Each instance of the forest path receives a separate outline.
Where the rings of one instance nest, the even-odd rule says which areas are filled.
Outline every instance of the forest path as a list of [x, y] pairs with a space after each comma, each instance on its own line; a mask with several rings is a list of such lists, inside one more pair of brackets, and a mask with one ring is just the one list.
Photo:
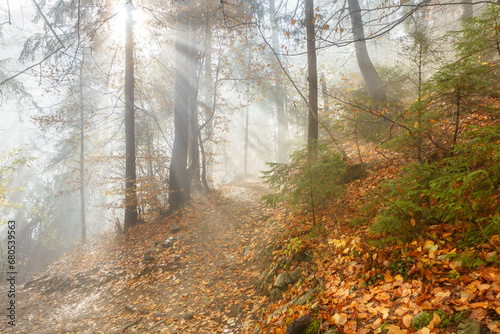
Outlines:
[[[140, 225], [127, 236], [113, 237], [99, 237], [98, 241], [77, 250], [59, 262], [46, 269], [41, 280], [37, 281], [28, 289], [20, 289], [18, 294], [17, 325], [12, 333], [145, 333], [234, 333], [251, 332], [250, 318], [258, 311], [260, 298], [255, 291], [259, 264], [255, 259], [256, 245], [265, 238], [265, 225], [269, 214], [262, 205], [260, 198], [266, 190], [259, 180], [255, 178], [240, 181], [207, 196], [195, 195], [190, 204], [175, 216], [171, 216], [160, 222]], [[153, 253], [155, 260], [150, 264], [144, 264], [144, 253], [154, 245], [155, 240], [164, 241], [170, 236], [175, 236], [176, 240], [171, 248]], [[171, 228], [177, 224], [181, 230], [173, 235]]]

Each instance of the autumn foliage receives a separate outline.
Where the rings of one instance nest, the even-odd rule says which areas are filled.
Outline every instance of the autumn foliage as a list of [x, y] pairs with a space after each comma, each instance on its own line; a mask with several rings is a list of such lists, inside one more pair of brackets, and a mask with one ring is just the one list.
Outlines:
[[[380, 106], [356, 108], [351, 104], [349, 109], [367, 120], [380, 118], [392, 127], [390, 132], [379, 131], [376, 137], [363, 135], [363, 128], [356, 128], [350, 142], [358, 146], [347, 150], [352, 164], [356, 160], [362, 160], [368, 176], [345, 184], [320, 210], [311, 206], [299, 212], [290, 211], [295, 202], [286, 200], [275, 210], [281, 230], [274, 261], [282, 266], [283, 271], [298, 267], [303, 273], [302, 280], [289, 288], [282, 300], [268, 305], [257, 325], [265, 333], [284, 333], [293, 320], [308, 314], [320, 323], [315, 332], [323, 333], [330, 329], [343, 333], [450, 333], [475, 320], [484, 331], [500, 332], [500, 219], [499, 202], [500, 190], [498, 145], [500, 141], [498, 121], [497, 62], [499, 55], [494, 45], [498, 45], [498, 8], [492, 5], [482, 15], [470, 20], [462, 31], [453, 33], [458, 60], [445, 65], [427, 82], [419, 100], [402, 108], [379, 111]], [[318, 292], [304, 304], [288, 305], [294, 298], [319, 287]], [[359, 118], [357, 114], [346, 122], [337, 132], [355, 127]], [[293, 174], [296, 180], [306, 179], [313, 169], [309, 165], [303, 172]], [[316, 175], [315, 183], [326, 187], [330, 178]], [[272, 165], [275, 178], [284, 173]], [[290, 256], [291, 250], [307, 256]], [[298, 186], [291, 190], [306, 195]], [[391, 137], [380, 145], [379, 140], [385, 136]]]

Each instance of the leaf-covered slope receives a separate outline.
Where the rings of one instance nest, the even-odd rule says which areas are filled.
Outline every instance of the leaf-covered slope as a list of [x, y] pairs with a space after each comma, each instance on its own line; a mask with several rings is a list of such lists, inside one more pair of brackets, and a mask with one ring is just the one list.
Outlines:
[[[113, 232], [95, 238], [45, 269], [23, 289], [19, 286], [16, 333], [53, 333], [64, 332], [87, 333], [117, 333], [128, 332], [151, 333], [166, 333], [181, 332], [188, 333], [241, 332], [250, 324], [243, 319], [250, 319], [259, 308], [260, 297], [255, 294], [254, 286], [258, 272], [255, 260], [257, 242], [268, 237], [265, 233], [267, 212], [259, 202], [263, 189], [259, 182], [250, 180], [212, 193], [207, 197], [197, 196], [184, 208], [174, 215], [139, 225], [127, 235], [116, 236]], [[173, 244], [160, 243], [172, 237]], [[145, 255], [149, 252], [152, 261]], [[156, 240], [158, 246], [153, 252]]]
[[[342, 333], [445, 333], [456, 332], [459, 326], [476, 321], [484, 331], [500, 332], [500, 257], [498, 236], [469, 248], [458, 247], [468, 226], [445, 223], [428, 226], [408, 242], [392, 241], [389, 233], [374, 234], [369, 227], [380, 218], [381, 210], [390, 205], [393, 198], [386, 198], [381, 184], [403, 176], [403, 158], [378, 163], [376, 169], [370, 170], [366, 178], [349, 183], [342, 199], [336, 199], [324, 210], [316, 215], [321, 217], [317, 226], [313, 226], [311, 214], [281, 214], [279, 221], [288, 232], [283, 236], [282, 250], [275, 253], [274, 262], [282, 265], [284, 272], [290, 267], [301, 267], [303, 279], [289, 287], [282, 300], [267, 305], [257, 325], [263, 333], [284, 333], [293, 320], [309, 313], [317, 322], [307, 330], [323, 333], [329, 329]], [[314, 288], [318, 291], [306, 304], [289, 305], [290, 301]], [[290, 251], [297, 244], [301, 245], [299, 252], [309, 254], [314, 259], [309, 262], [289, 257]], [[276, 212], [288, 210], [285, 205]]]

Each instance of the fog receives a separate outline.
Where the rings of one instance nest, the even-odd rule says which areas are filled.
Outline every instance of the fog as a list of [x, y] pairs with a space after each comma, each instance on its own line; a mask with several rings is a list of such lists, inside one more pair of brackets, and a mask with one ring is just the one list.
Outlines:
[[[16, 221], [21, 280], [26, 280], [38, 269], [65, 254], [81, 242], [81, 199], [84, 194], [85, 229], [89, 237], [102, 233], [114, 234], [116, 222], [123, 224], [125, 187], [125, 104], [124, 90], [125, 70], [125, 28], [126, 14], [124, 1], [21, 1], [0, 4], [0, 42], [3, 48], [0, 63], [0, 173], [1, 218], [0, 235], [3, 269], [6, 273], [5, 244], [8, 220]], [[233, 6], [222, 6], [216, 1], [201, 1], [186, 14], [191, 23], [190, 40], [183, 43], [194, 53], [188, 66], [192, 85], [196, 85], [195, 113], [200, 131], [208, 185], [215, 189], [249, 176], [260, 176], [260, 171], [268, 169], [266, 162], [278, 162], [280, 146], [288, 155], [306, 145], [308, 108], [303, 96], [307, 97], [307, 59], [303, 1], [276, 1], [275, 26], [270, 22], [269, 1], [234, 1]], [[176, 41], [179, 10], [175, 3], [138, 0], [134, 1], [135, 137], [139, 215], [146, 221], [168, 210], [169, 188], [169, 173], [175, 134], [174, 112], [176, 100]], [[429, 36], [437, 40], [461, 24], [462, 6], [423, 7], [408, 15], [412, 7], [399, 7], [399, 1], [389, 5], [373, 1], [360, 1], [370, 57], [389, 84], [403, 86], [390, 78], [398, 74], [413, 75], [410, 32], [421, 19]], [[348, 12], [339, 2], [316, 1], [316, 43], [318, 62], [318, 78], [323, 74], [330, 103], [326, 106], [319, 87], [319, 118], [329, 122], [342, 120], [345, 112], [343, 103], [353, 91], [364, 90], [364, 84], [358, 68]], [[440, 40], [440, 51], [444, 60], [453, 52], [445, 40]], [[429, 77], [439, 63], [430, 61], [423, 70], [423, 76]], [[286, 125], [278, 124], [278, 102], [284, 107]], [[279, 126], [287, 128], [284, 144], [279, 144]], [[351, 134], [337, 130], [336, 136], [348, 138]], [[325, 131], [320, 129], [320, 137], [331, 144]], [[204, 191], [193, 180], [193, 191]], [[414, 99], [414, 93], [409, 93], [401, 99]], [[441, 11], [442, 15], [432, 15], [431, 11]], [[187, 165], [196, 160], [190, 155]], [[82, 162], [82, 128], [84, 133]], [[189, 140], [194, 140], [191, 128]]]

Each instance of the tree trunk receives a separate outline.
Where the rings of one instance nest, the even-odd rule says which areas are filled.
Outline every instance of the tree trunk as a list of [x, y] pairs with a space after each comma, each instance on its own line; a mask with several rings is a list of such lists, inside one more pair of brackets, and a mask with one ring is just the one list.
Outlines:
[[462, 5], [462, 17], [461, 15], [462, 20], [473, 16], [473, 4], [472, 0], [463, 0]]
[[133, 7], [131, 2], [127, 2], [127, 9], [126, 33], [125, 54], [125, 60], [126, 64], [125, 73], [125, 131], [126, 153], [126, 170], [125, 174], [126, 180], [125, 213], [124, 228], [126, 232], [129, 228], [137, 223], [138, 214], [137, 209], [136, 178], [136, 159], [135, 142], [134, 97], [134, 59], [133, 52], [134, 48], [133, 37], [133, 26], [132, 13]]
[[83, 73], [85, 50], [86, 49], [82, 48], [82, 57], [80, 65], [80, 73], [79, 92], [80, 102], [79, 100], [80, 108], [80, 167], [80, 208], [81, 230], [82, 242], [85, 243], [87, 239], [86, 236], [86, 228], [85, 205], [85, 181], [84, 183], [85, 173], [84, 169], [85, 167], [84, 163], [85, 151], [84, 121], [83, 92]]
[[328, 92], [327, 85], [324, 73], [322, 73], [320, 78], [320, 82], [322, 87], [322, 94], [323, 98], [324, 110], [325, 114], [328, 114], [329, 112], [329, 96]]
[[460, 105], [461, 99], [461, 95], [460, 88], [458, 85], [456, 88], [456, 107], [455, 118], [456, 118], [455, 122], [455, 126], [453, 140], [453, 146], [457, 145], [458, 134], [460, 127], [460, 113], [461, 103]]
[[192, 20], [189, 24], [189, 29], [188, 34], [190, 38], [189, 40], [188, 55], [188, 90], [189, 122], [190, 126], [189, 130], [190, 136], [189, 135], [190, 148], [188, 151], [190, 154], [190, 164], [188, 170], [188, 183], [189, 195], [193, 190], [201, 190], [200, 156], [200, 147], [199, 136], [200, 128], [198, 118], [198, 103], [199, 81], [199, 77], [197, 74], [197, 65], [198, 61], [196, 53], [198, 42], [196, 31], [198, 31], [198, 27], [193, 25]]
[[317, 67], [315, 43], [314, 14], [314, 0], [306, 0], [306, 15], [305, 20], [306, 28], [307, 44], [308, 66], [309, 101], [308, 133], [308, 145], [312, 146], [316, 144], [318, 140], [318, 100], [317, 77]]
[[204, 144], [201, 135], [201, 130], [198, 134], [199, 136], [200, 150], [202, 158], [202, 168], [201, 179], [204, 189], [204, 190], [207, 194], [210, 190], [209, 183], [208, 185], [206, 174], [207, 167], [206, 163], [207, 163], [206, 153], [204, 148]]
[[245, 111], [245, 117], [244, 138], [244, 176], [247, 177], [248, 173], [248, 153], [249, 137], [248, 139], [249, 131], [249, 104], [247, 104]]
[[355, 43], [355, 51], [358, 64], [360, 71], [365, 83], [369, 94], [374, 101], [381, 102], [386, 102], [386, 94], [381, 80], [370, 58], [367, 50], [362, 19], [361, 15], [361, 11], [358, 0], [348, 0], [348, 8], [352, 26]]
[[[206, 137], [205, 141], [208, 141], [213, 131], [213, 124], [212, 119], [214, 110], [211, 108], [212, 102], [215, 98], [214, 93], [214, 86], [212, 76], [212, 63], [211, 59], [212, 55], [212, 34], [210, 21], [207, 24], [205, 38], [205, 76], [204, 80], [205, 92], [204, 102], [206, 107], [205, 110], [205, 119], [207, 123], [203, 129]], [[200, 148], [202, 152], [202, 173], [201, 178], [206, 192], [210, 191], [207, 177], [207, 173], [209, 179], [212, 179], [212, 171], [213, 169], [210, 156], [211, 156], [211, 145], [210, 141], [204, 148], [204, 141], [200, 133], [199, 139], [200, 143]]]
[[185, 13], [180, 9], [177, 20], [177, 28], [175, 50], [176, 48], [175, 93], [174, 118], [174, 138], [169, 179], [169, 199], [170, 211], [174, 211], [180, 208], [189, 198], [189, 186], [187, 165], [188, 151], [189, 123], [188, 119], [189, 109], [189, 96], [188, 67], [191, 66], [188, 61], [189, 55], [189, 49], [186, 42], [188, 40], [188, 28], [185, 17]]
[[[189, 101], [190, 109], [190, 131], [191, 135], [190, 138], [191, 144], [190, 142], [191, 163], [189, 167], [189, 183], [193, 182], [193, 187], [195, 191], [201, 190], [200, 156], [199, 127], [198, 121], [197, 94], [197, 88], [191, 86], [190, 93], [190, 103]], [[191, 82], [196, 79], [196, 72], [191, 77]], [[194, 60], [192, 53], [190, 60]]]
[[[277, 60], [274, 66], [275, 82], [273, 94], [277, 112], [277, 159], [279, 163], [288, 163], [288, 150], [287, 146], [288, 128], [288, 124], [284, 106], [284, 93], [282, 72]], [[272, 42], [274, 50], [279, 50], [280, 46], [279, 43], [275, 4], [275, 0], [269, 0], [269, 18], [271, 23], [272, 37]]]

